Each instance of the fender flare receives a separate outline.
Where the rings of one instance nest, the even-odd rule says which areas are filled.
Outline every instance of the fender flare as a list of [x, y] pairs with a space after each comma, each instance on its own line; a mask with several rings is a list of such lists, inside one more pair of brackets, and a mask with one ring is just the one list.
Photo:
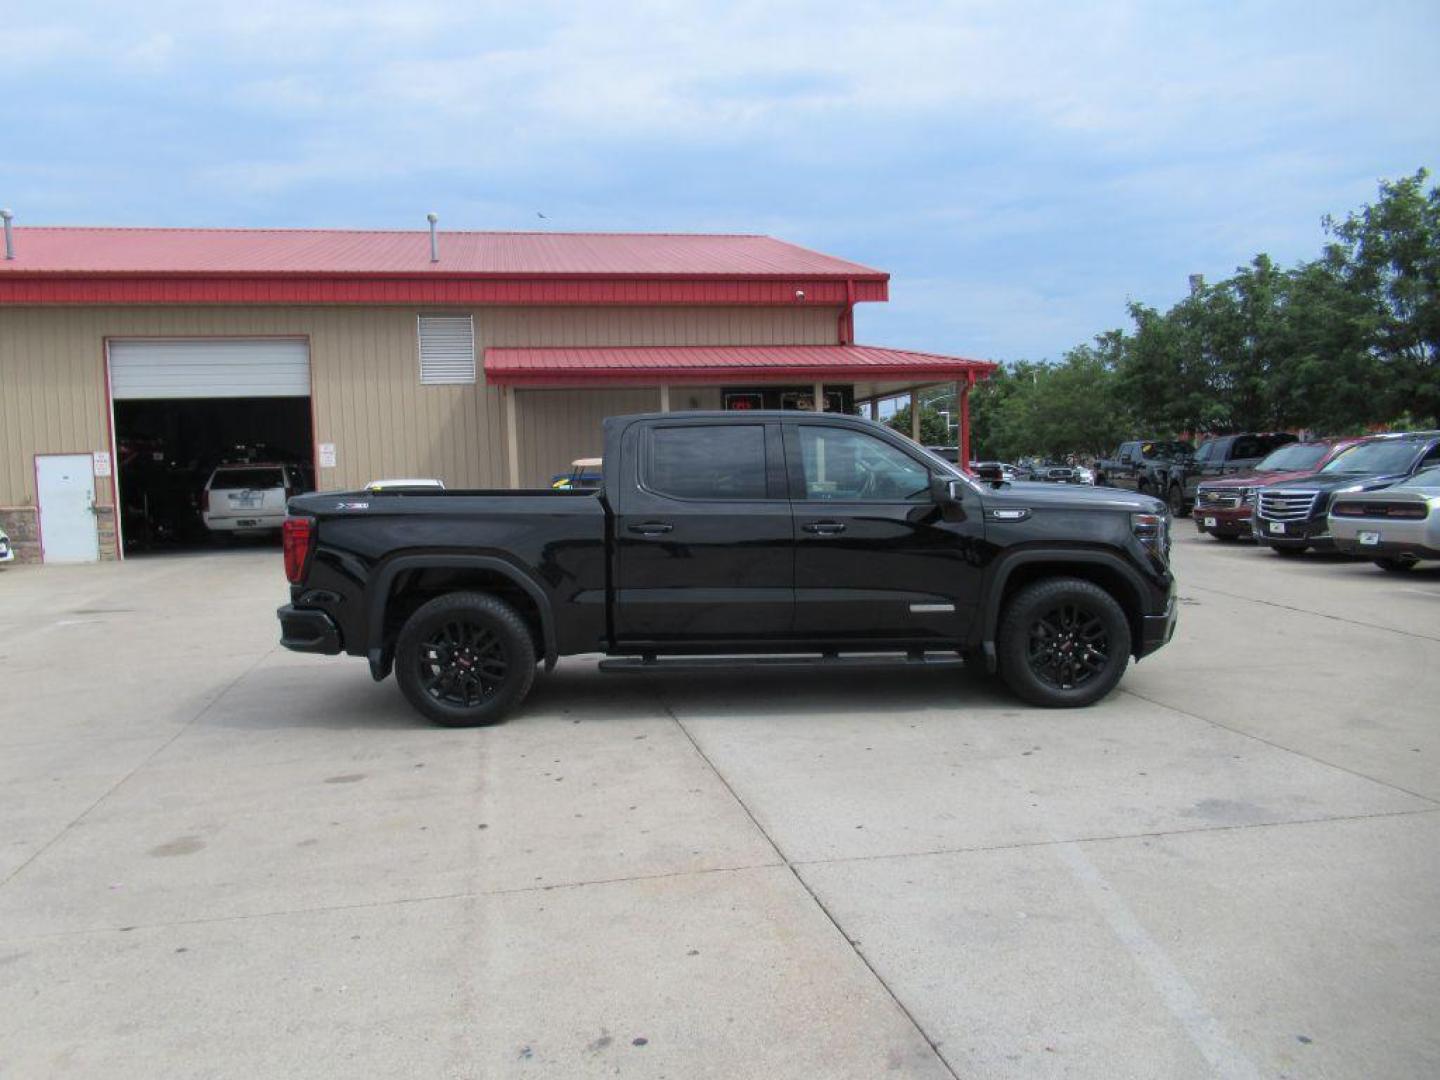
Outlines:
[[1009, 578], [1019, 566], [1036, 563], [1081, 563], [1104, 566], [1119, 573], [1133, 591], [1133, 598], [1143, 611], [1147, 587], [1141, 575], [1121, 557], [1108, 551], [1089, 549], [1049, 549], [1020, 550], [1000, 558], [993, 566], [993, 574], [981, 608], [983, 636], [981, 644], [988, 672], [994, 673], [998, 667], [996, 644], [1001, 602]]
[[373, 678], [378, 682], [388, 676], [394, 656], [385, 646], [383, 632], [385, 611], [395, 578], [402, 572], [418, 569], [445, 568], [478, 569], [496, 572], [523, 590], [535, 604], [539, 615], [546, 671], [553, 669], [558, 658], [552, 607], [547, 594], [529, 575], [503, 559], [493, 556], [456, 554], [418, 554], [399, 556], [384, 564], [370, 580], [367, 591], [367, 656]]

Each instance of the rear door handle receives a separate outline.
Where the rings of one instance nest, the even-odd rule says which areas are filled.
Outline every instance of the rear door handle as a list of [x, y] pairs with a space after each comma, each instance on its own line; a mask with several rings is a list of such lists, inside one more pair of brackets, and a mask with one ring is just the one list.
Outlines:
[[632, 524], [628, 526], [629, 531], [642, 535], [651, 536], [666, 534], [673, 530], [673, 526], [669, 523], [657, 522], [646, 522]]
[[809, 523], [802, 525], [802, 530], [812, 534], [823, 536], [837, 535], [844, 532], [846, 528], [845, 523], [830, 521], [823, 521]]

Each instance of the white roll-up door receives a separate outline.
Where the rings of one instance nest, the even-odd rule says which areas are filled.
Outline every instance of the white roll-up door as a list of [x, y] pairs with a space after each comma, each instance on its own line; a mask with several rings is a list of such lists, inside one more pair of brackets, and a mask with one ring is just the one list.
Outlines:
[[117, 400], [170, 398], [263, 397], [303, 397], [311, 394], [308, 343], [305, 339], [200, 339], [139, 339], [111, 340], [109, 349], [112, 398]]

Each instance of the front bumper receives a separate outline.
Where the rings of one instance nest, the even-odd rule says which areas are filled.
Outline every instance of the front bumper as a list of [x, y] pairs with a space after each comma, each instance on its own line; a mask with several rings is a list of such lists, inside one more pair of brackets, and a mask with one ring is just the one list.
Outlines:
[[285, 605], [276, 610], [281, 626], [281, 645], [293, 651], [337, 655], [343, 650], [339, 630], [327, 613], [314, 609], [297, 608], [292, 605]]
[[1275, 532], [1274, 527], [1275, 523], [1263, 518], [1256, 518], [1256, 540], [1278, 546], [1308, 546], [1323, 550], [1334, 549], [1334, 539], [1329, 531], [1327, 518], [1320, 517], [1297, 521], [1282, 522], [1284, 532]]
[[1169, 643], [1174, 634], [1178, 619], [1178, 606], [1176, 598], [1172, 595], [1168, 600], [1164, 614], [1142, 616], [1140, 639], [1135, 652], [1137, 659], [1149, 655]]
[[1238, 507], [1208, 509], [1194, 508], [1191, 515], [1199, 531], [1223, 535], [1250, 535], [1252, 531], [1254, 507], [1242, 505]]

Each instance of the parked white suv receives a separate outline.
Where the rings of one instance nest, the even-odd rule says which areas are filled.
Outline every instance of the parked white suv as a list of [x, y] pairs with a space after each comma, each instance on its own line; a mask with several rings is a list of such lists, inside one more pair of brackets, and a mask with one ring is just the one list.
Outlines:
[[287, 499], [306, 490], [300, 467], [290, 464], [258, 463], [222, 465], [216, 468], [205, 485], [201, 502], [202, 518], [207, 529], [216, 534], [248, 534], [281, 528], [286, 517]]

